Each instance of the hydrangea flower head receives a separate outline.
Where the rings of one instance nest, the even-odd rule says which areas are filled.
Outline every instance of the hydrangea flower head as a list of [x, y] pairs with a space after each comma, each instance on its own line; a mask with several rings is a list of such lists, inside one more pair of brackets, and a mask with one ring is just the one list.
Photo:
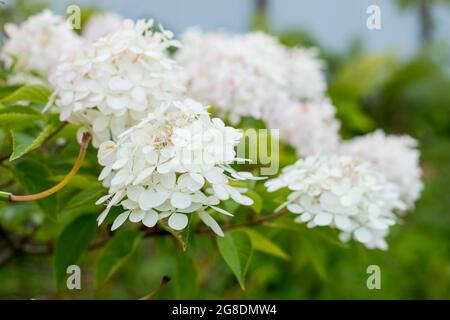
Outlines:
[[230, 185], [230, 180], [244, 180], [252, 178], [252, 174], [234, 171], [229, 165], [236, 158], [235, 147], [242, 137], [241, 132], [231, 127], [226, 127], [220, 119], [215, 118], [211, 119], [204, 106], [192, 100], [170, 102], [149, 115], [147, 119], [123, 133], [117, 142], [108, 141], [101, 144], [98, 155], [99, 161], [104, 168], [99, 178], [109, 190], [109, 194], [98, 202], [108, 201], [107, 208], [99, 217], [99, 224], [103, 221], [112, 206], [121, 205], [125, 210], [114, 222], [112, 228], [115, 229], [127, 220], [134, 222], [141, 222], [148, 227], [154, 227], [159, 220], [167, 219], [168, 226], [175, 230], [182, 230], [187, 226], [190, 215], [197, 213], [202, 221], [221, 237], [224, 233], [208, 211], [215, 211], [227, 215], [232, 215], [219, 207], [220, 201], [230, 199], [244, 205], [252, 205], [252, 199], [242, 194], [246, 189]]
[[50, 10], [45, 10], [36, 15], [30, 17], [20, 25], [10, 24], [5, 24], [5, 31], [7, 39], [0, 53], [0, 57], [8, 68], [14, 66], [15, 76], [10, 82], [16, 83], [30, 80], [33, 82], [39, 82], [37, 77], [33, 74], [38, 74], [42, 79], [46, 79], [54, 70], [61, 59], [72, 54], [80, 48], [81, 40], [72, 29], [69, 23], [65, 21], [62, 17], [55, 15]]
[[389, 227], [397, 222], [394, 210], [403, 208], [404, 204], [400, 199], [397, 187], [390, 183], [367, 162], [346, 156], [327, 156], [317, 157], [311, 156], [292, 165], [284, 168], [280, 176], [265, 183], [269, 191], [273, 191], [283, 188], [288, 188], [290, 193], [285, 204], [289, 211], [298, 215], [295, 221], [300, 223], [307, 222], [308, 227], [329, 226], [341, 230], [341, 240], [347, 240], [353, 238], [371, 248], [387, 249], [387, 245], [384, 239], [388, 232]]
[[340, 139], [339, 133], [340, 123], [335, 116], [336, 111], [329, 99], [323, 99], [309, 102], [299, 102], [290, 100], [278, 107], [277, 109], [267, 121], [268, 125], [272, 128], [279, 128], [281, 140], [295, 148], [299, 156], [324, 155], [335, 153], [339, 147]]
[[174, 61], [168, 57], [166, 50], [170, 47], [179, 45], [178, 41], [172, 39], [172, 33], [161, 28], [161, 32], [152, 31], [153, 21], [140, 20], [135, 23], [130, 20], [124, 20], [123, 30], [107, 35], [88, 45], [84, 49], [76, 58], [67, 60], [59, 65], [51, 82], [55, 86], [56, 104], [60, 110], [60, 116], [61, 120], [84, 125], [93, 130], [94, 144], [98, 146], [101, 142], [116, 138], [125, 130], [138, 122], [165, 101], [173, 99], [183, 91], [183, 87], [180, 82], [179, 69]]
[[403, 201], [407, 204], [409, 209], [413, 208], [415, 202], [420, 196], [423, 186], [421, 179], [422, 172], [419, 162], [420, 154], [417, 148], [418, 142], [409, 136], [405, 135], [386, 135], [381, 129], [364, 136], [355, 138], [342, 144], [341, 149], [341, 153], [351, 155], [371, 162], [377, 169], [385, 175], [387, 179], [398, 186]]
[[234, 123], [238, 123], [242, 116], [252, 116], [258, 119], [263, 119], [270, 111], [273, 105], [280, 99], [280, 95], [286, 95], [286, 80], [284, 68], [286, 58], [284, 49], [275, 38], [259, 32], [249, 33], [242, 35], [233, 35], [219, 32], [203, 33], [195, 29], [191, 29], [182, 36], [183, 47], [177, 54], [177, 60], [185, 67], [186, 85], [189, 95], [203, 103], [215, 106], [221, 114], [225, 114]]
[[287, 79], [289, 80], [288, 89], [292, 98], [298, 101], [313, 101], [320, 100], [325, 94], [327, 85], [323, 70], [324, 70], [324, 63], [317, 58], [318, 52], [317, 48], [295, 48], [288, 51], [287, 72]]
[[94, 41], [102, 37], [115, 32], [122, 30], [124, 18], [113, 12], [105, 12], [93, 16], [86, 24], [83, 29], [83, 38], [89, 41]]

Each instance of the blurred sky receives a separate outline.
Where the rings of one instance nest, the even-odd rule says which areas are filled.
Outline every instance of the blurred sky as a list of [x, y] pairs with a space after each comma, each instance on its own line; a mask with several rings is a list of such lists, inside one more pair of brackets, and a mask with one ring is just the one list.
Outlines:
[[[269, 0], [270, 21], [277, 31], [299, 27], [307, 29], [318, 39], [322, 46], [339, 51], [345, 49], [352, 38], [358, 35], [362, 37], [367, 48], [372, 51], [380, 51], [393, 50], [405, 55], [413, 53], [418, 46], [419, 25], [416, 10], [400, 11], [394, 4], [394, 0]], [[187, 27], [192, 26], [198, 26], [205, 30], [221, 28], [235, 32], [243, 32], [249, 29], [249, 23], [254, 7], [254, 0], [46, 0], [60, 13], [64, 13], [66, 7], [70, 4], [91, 5], [111, 9], [128, 18], [152, 17], [177, 34]], [[450, 7], [435, 7], [436, 27], [436, 38], [450, 42]], [[382, 30], [371, 30], [366, 29], [366, 8], [372, 4], [377, 4], [381, 9]]]

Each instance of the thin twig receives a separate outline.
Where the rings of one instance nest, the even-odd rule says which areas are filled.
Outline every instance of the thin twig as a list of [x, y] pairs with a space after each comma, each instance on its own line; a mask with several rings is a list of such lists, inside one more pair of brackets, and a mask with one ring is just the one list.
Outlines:
[[138, 300], [153, 300], [167, 285], [171, 280], [172, 279], [168, 276], [164, 276], [161, 281], [160, 285], [156, 290], [141, 298]]
[[17, 202], [30, 201], [36, 200], [40, 199], [45, 198], [57, 192], [66, 186], [72, 179], [76, 174], [81, 166], [85, 156], [89, 143], [91, 136], [88, 132], [84, 132], [83, 138], [78, 157], [71, 170], [58, 184], [49, 189], [35, 194], [29, 195], [19, 195], [9, 194], [9, 200]]
[[[0, 226], [0, 233], [7, 241], [8, 246], [16, 253], [24, 253], [34, 255], [45, 255], [52, 254], [54, 250], [53, 242], [50, 241], [46, 244], [35, 245], [29, 242], [23, 243], [19, 240], [17, 244], [11, 240], [11, 235], [4, 229]], [[266, 222], [271, 221], [280, 217], [287, 212], [284, 210], [255, 218], [242, 223], [230, 224], [224, 225], [222, 229], [225, 231], [240, 228], [262, 224]], [[169, 235], [170, 233], [158, 227], [150, 228], [143, 227], [143, 237], [146, 238]], [[87, 250], [95, 250], [101, 248], [109, 241], [111, 237], [107, 237], [92, 243]], [[195, 230], [196, 234], [207, 236], [215, 236], [215, 234], [212, 230], [202, 227]]]
[[[284, 210], [277, 212], [267, 215], [261, 216], [257, 218], [241, 223], [225, 225], [222, 227], [223, 231], [251, 226], [261, 224], [265, 222], [273, 220], [285, 214], [287, 212]], [[211, 229], [202, 227], [197, 229], [195, 233], [210, 236], [216, 235], [215, 234]]]

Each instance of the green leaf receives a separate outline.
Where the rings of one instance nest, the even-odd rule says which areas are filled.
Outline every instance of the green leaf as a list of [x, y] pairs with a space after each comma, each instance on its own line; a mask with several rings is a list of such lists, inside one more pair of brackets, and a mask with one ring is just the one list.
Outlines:
[[43, 104], [46, 104], [50, 95], [51, 95], [51, 91], [48, 87], [41, 85], [24, 85], [5, 97], [1, 99], [1, 102], [8, 103], [10, 102], [25, 101]]
[[326, 258], [326, 254], [321, 246], [317, 245], [317, 243], [311, 239], [307, 237], [303, 237], [304, 244], [303, 248], [306, 252], [306, 255], [309, 259], [314, 269], [318, 275], [322, 280], [327, 280]]
[[247, 233], [250, 238], [252, 242], [252, 246], [254, 250], [266, 253], [280, 258], [286, 260], [290, 260], [289, 255], [284, 252], [280, 247], [265, 236], [258, 232], [254, 230], [245, 228], [239, 230], [241, 230]]
[[56, 131], [59, 126], [55, 123], [50, 123], [43, 128], [43, 129], [36, 137], [32, 137], [24, 133], [11, 131], [12, 140], [13, 142], [13, 151], [10, 157], [10, 161], [15, 160], [36, 149], [40, 147], [44, 141]]
[[197, 279], [198, 273], [193, 260], [190, 252], [184, 252], [176, 255], [176, 259], [177, 263], [175, 283], [176, 283], [176, 299], [195, 299], [197, 296], [198, 288]]
[[[21, 159], [15, 164], [13, 172], [14, 176], [17, 180], [20, 183], [27, 193], [32, 194], [40, 192], [48, 189], [55, 184], [51, 180], [52, 174], [46, 165], [33, 159]], [[53, 219], [56, 219], [58, 210], [58, 206], [57, 195], [53, 195], [46, 198], [36, 201], [41, 210]]]
[[97, 230], [96, 215], [91, 214], [87, 214], [78, 217], [65, 227], [58, 238], [56, 242], [54, 257], [54, 263], [56, 282], [59, 288], [67, 275], [66, 273], [67, 267], [78, 263], [80, 258], [87, 249]]
[[102, 208], [100, 206], [96, 206], [95, 203], [100, 197], [106, 193], [105, 187], [100, 186], [96, 186], [94, 187], [88, 188], [80, 192], [71, 198], [67, 205], [64, 209], [65, 212], [71, 212], [69, 213], [78, 212], [85, 212], [89, 210], [93, 210], [97, 209], [97, 211]]
[[2, 106], [2, 108], [0, 108], [0, 114], [15, 113], [26, 114], [35, 115], [43, 118], [45, 116], [41, 113], [42, 112], [34, 107], [27, 105], [26, 106], [22, 105], [10, 105], [8, 106]]
[[21, 128], [28, 125], [31, 121], [38, 120], [42, 118], [42, 115], [35, 114], [31, 114], [15, 112], [13, 113], [1, 113], [0, 116], [0, 128], [5, 129], [14, 129]]
[[13, 86], [6, 86], [0, 87], [0, 100], [9, 95], [15, 91], [20, 87], [20, 85], [17, 85]]
[[126, 230], [118, 233], [108, 242], [102, 253], [97, 266], [96, 277], [96, 284], [97, 286], [107, 281], [132, 254], [135, 250], [141, 238], [141, 233], [137, 230]]
[[251, 240], [245, 232], [235, 231], [234, 232], [226, 233], [224, 237], [217, 237], [216, 239], [219, 250], [221, 255], [236, 277], [242, 289], [245, 290], [245, 277], [250, 261], [252, 254], [252, 244]]
[[325, 230], [309, 229], [308, 230], [308, 231], [322, 240], [330, 244], [338, 247], [347, 249], [349, 247], [348, 243], [345, 243], [340, 240], [339, 239], [335, 234], [333, 235], [328, 234]]
[[263, 200], [259, 194], [253, 191], [247, 191], [246, 194], [248, 196], [253, 200], [253, 204], [250, 206], [255, 213], [260, 214], [262, 210], [263, 206]]

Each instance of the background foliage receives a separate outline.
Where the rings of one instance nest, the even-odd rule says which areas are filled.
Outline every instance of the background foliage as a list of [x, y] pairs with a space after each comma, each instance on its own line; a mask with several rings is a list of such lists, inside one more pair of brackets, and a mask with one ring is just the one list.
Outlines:
[[[346, 139], [381, 127], [389, 133], [408, 133], [419, 139], [426, 187], [414, 211], [405, 217], [403, 225], [395, 226], [389, 238], [390, 251], [371, 251], [356, 243], [341, 244], [333, 231], [322, 228], [311, 230], [302, 225], [292, 225], [287, 217], [250, 229], [236, 229], [221, 239], [199, 235], [192, 236], [192, 230], [182, 235], [182, 241], [190, 240], [184, 252], [177, 239], [165, 236], [145, 237], [137, 230], [129, 229], [118, 232], [108, 241], [110, 235], [106, 228], [97, 229], [95, 219], [100, 209], [92, 204], [105, 192], [95, 177], [99, 171], [95, 150], [90, 149], [79, 175], [60, 193], [36, 203], [0, 205], [0, 298], [54, 298], [137, 299], [155, 290], [164, 275], [169, 275], [173, 281], [159, 294], [157, 298], [306, 299], [354, 298], [359, 299], [446, 299], [450, 298], [450, 171], [450, 54], [448, 44], [438, 44], [427, 38], [421, 50], [407, 60], [389, 53], [375, 54], [365, 51], [363, 42], [354, 41], [344, 53], [321, 52], [328, 65], [329, 91], [343, 125], [342, 134]], [[0, 189], [19, 193], [39, 191], [53, 184], [69, 171], [78, 151], [78, 145], [72, 142], [77, 128], [60, 125], [54, 115], [40, 114], [49, 93], [44, 87], [0, 88]], [[260, 185], [253, 195], [256, 204], [250, 209], [228, 208], [237, 212], [234, 222], [264, 214], [270, 214], [277, 205], [277, 195], [268, 195]], [[7, 21], [20, 21], [43, 7], [27, 1], [17, 1], [15, 8], [1, 11], [0, 25]], [[322, 45], [306, 32], [301, 30], [289, 30], [275, 33], [285, 45]], [[65, 266], [76, 263], [82, 267], [82, 290], [68, 291], [65, 287]], [[373, 264], [380, 265], [382, 273], [382, 290], [368, 290], [366, 286], [366, 267]], [[253, 20], [254, 27], [272, 31], [264, 16], [263, 5]], [[409, 7], [420, 4], [412, 1], [398, 1]], [[282, 162], [289, 163], [293, 160], [288, 151]], [[33, 101], [29, 106], [22, 106], [20, 100]], [[39, 242], [25, 247], [31, 237]]]

